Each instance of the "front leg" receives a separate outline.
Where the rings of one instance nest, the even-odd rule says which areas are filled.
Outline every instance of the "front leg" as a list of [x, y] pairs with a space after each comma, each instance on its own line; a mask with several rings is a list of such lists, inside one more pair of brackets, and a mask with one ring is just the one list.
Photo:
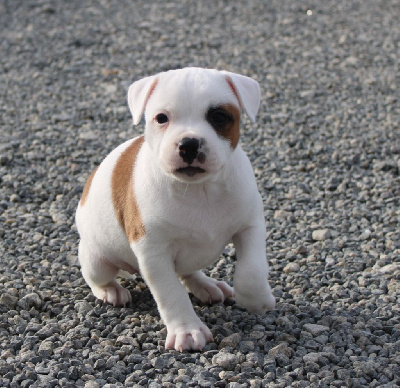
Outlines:
[[208, 277], [201, 271], [197, 271], [189, 275], [181, 276], [181, 281], [187, 290], [187, 291], [192, 293], [196, 297], [203, 303], [213, 303], [224, 302], [226, 298], [232, 297], [234, 294], [233, 290], [227, 283], [223, 281], [219, 281], [212, 278]]
[[264, 313], [275, 308], [275, 299], [272, 293], [268, 280], [269, 265], [266, 258], [265, 239], [265, 228], [262, 222], [260, 225], [248, 228], [236, 234], [233, 239], [236, 251], [237, 260], [234, 277], [234, 289], [236, 301], [239, 306], [243, 307], [252, 312], [259, 313]]
[[179, 280], [175, 270], [172, 257], [164, 255], [153, 256], [155, 249], [152, 249], [153, 255], [149, 254], [151, 250], [147, 250], [148, 256], [144, 253], [138, 255], [140, 270], [141, 274], [146, 282], [157, 304], [160, 315], [167, 327], [167, 335], [165, 347], [168, 349], [174, 349], [182, 352], [185, 350], [200, 350], [209, 342], [213, 340], [212, 334], [208, 328], [199, 318], [195, 313], [187, 292], [182, 284]]

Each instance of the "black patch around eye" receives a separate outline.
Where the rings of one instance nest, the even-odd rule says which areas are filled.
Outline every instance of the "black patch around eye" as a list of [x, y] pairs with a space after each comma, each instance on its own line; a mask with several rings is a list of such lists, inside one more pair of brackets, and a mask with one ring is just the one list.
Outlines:
[[155, 117], [156, 122], [159, 124], [164, 124], [168, 122], [169, 120], [166, 114], [161, 113], [159, 114]]
[[234, 122], [234, 119], [230, 112], [229, 112], [225, 109], [221, 107], [213, 107], [208, 110], [206, 117], [207, 121], [211, 124], [214, 129], [219, 130], [217, 129], [222, 129]]

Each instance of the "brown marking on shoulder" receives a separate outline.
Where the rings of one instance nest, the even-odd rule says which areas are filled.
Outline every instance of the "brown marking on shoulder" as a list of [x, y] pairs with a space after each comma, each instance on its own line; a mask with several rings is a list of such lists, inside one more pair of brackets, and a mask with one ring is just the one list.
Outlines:
[[130, 242], [136, 241], [145, 235], [145, 228], [142, 221], [134, 190], [134, 181], [133, 181], [135, 165], [138, 153], [144, 141], [144, 135], [132, 142], [132, 143], [120, 156], [117, 161], [112, 174], [112, 198], [117, 218], [121, 226], [124, 230]]
[[80, 205], [83, 206], [85, 203], [89, 193], [92, 182], [96, 172], [97, 172], [98, 167], [96, 167], [92, 172], [88, 178], [85, 184], [80, 201]]
[[239, 141], [240, 133], [239, 129], [240, 123], [240, 110], [233, 104], [226, 104], [214, 107], [210, 107], [206, 114], [206, 118], [218, 135], [226, 139], [230, 142], [232, 149], [235, 149]]

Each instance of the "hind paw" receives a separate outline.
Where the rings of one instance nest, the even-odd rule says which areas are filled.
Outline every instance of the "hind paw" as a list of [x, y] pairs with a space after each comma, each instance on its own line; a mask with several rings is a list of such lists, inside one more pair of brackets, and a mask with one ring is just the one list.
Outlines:
[[97, 298], [102, 300], [103, 302], [108, 303], [114, 306], [120, 306], [124, 307], [133, 300], [132, 299], [130, 292], [125, 288], [120, 285], [115, 281], [101, 287], [97, 286], [92, 288], [93, 293]]

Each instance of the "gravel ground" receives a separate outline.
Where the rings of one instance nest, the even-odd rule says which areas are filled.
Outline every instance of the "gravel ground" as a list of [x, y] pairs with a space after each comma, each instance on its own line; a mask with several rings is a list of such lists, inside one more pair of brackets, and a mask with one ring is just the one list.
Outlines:
[[[398, 0], [321, 1], [179, 1], [157, 2], [142, 0], [65, 1], [59, 0], [1, 0], [0, 5], [0, 124], [1, 128], [0, 147], [0, 387], [141, 387], [398, 387], [400, 383], [400, 200], [399, 73], [400, 5]], [[271, 284], [278, 299], [277, 310], [263, 315], [248, 314], [231, 300], [223, 305], [204, 306], [193, 298], [195, 310], [211, 329], [216, 340], [199, 353], [181, 353], [164, 350], [166, 333], [149, 290], [140, 278], [126, 282], [135, 302], [127, 308], [116, 308], [97, 302], [82, 279], [76, 260], [78, 237], [74, 223], [74, 212], [87, 175], [113, 147], [141, 132], [141, 127], [133, 128], [125, 99], [127, 86], [136, 79], [164, 70], [191, 65], [224, 69], [252, 76], [261, 83], [263, 100], [256, 126], [243, 121], [242, 144], [252, 161], [265, 205]], [[214, 268], [207, 270], [211, 276], [232, 282], [235, 250], [229, 245]]]

